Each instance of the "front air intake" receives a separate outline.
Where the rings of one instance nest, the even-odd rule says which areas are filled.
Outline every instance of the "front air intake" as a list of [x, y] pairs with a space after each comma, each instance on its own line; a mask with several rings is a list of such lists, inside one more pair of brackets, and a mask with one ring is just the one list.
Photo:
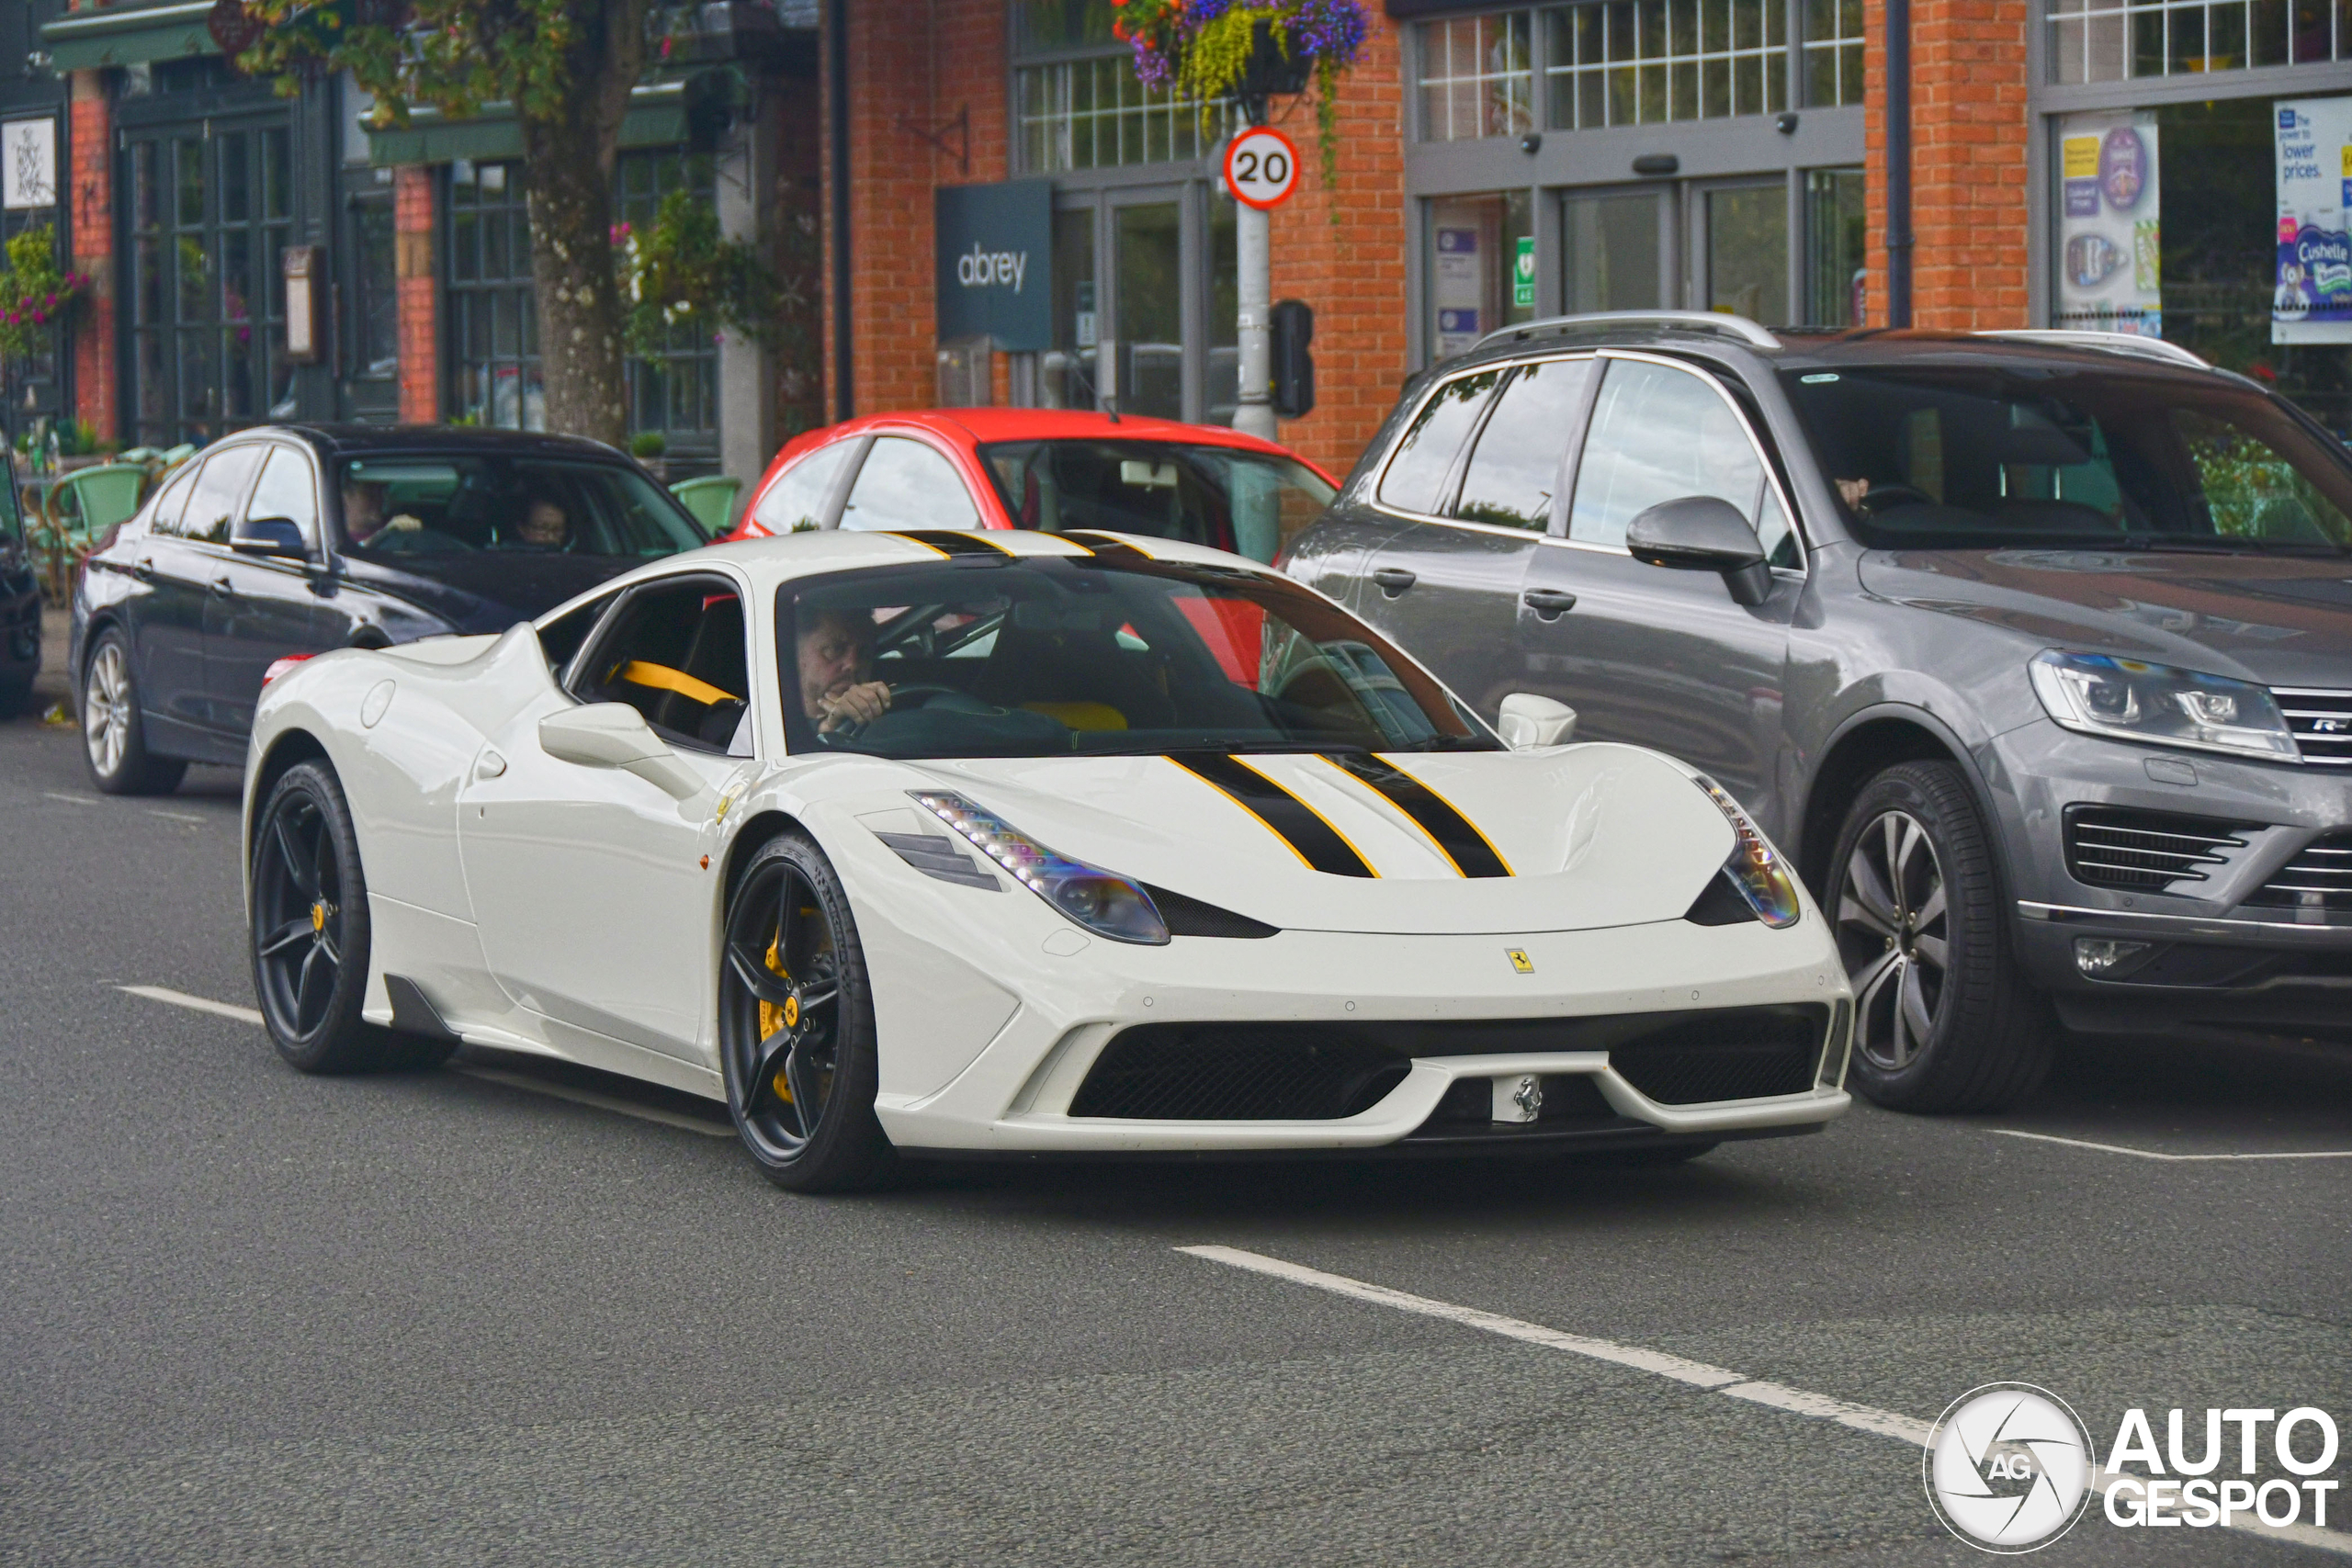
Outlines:
[[2246, 847], [2245, 829], [2224, 820], [2113, 807], [2077, 805], [2065, 809], [2062, 844], [2069, 874], [2088, 886], [2130, 890], [2193, 893], [2195, 885], [2208, 881], [2211, 868], [2225, 864], [2231, 852]]

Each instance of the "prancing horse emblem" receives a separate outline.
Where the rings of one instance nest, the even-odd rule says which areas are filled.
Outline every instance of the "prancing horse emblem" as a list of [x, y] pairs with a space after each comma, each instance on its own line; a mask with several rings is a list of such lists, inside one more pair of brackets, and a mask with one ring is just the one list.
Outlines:
[[1505, 950], [1512, 966], [1516, 972], [1523, 975], [1534, 973], [1534, 967], [1527, 953], [1521, 949], [1512, 948]]

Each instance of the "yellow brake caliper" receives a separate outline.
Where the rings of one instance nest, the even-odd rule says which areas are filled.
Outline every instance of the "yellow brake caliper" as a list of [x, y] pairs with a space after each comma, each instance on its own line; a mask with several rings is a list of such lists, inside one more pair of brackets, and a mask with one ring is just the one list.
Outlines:
[[[758, 1005], [758, 1029], [763, 1042], [773, 1036], [778, 1030], [797, 1024], [797, 1001], [787, 998], [786, 1002], [780, 1004], [761, 1000]], [[780, 937], [771, 942], [764, 958], [765, 965], [771, 973], [788, 979], [779, 949]], [[780, 1067], [775, 1076], [773, 1087], [779, 1099], [789, 1103], [792, 1100], [786, 1074]]]

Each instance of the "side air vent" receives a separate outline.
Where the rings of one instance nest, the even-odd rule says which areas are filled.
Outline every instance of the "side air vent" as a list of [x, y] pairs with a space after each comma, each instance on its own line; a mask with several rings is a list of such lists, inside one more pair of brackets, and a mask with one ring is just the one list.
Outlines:
[[2209, 868], [2225, 863], [2230, 852], [2246, 847], [2245, 829], [2222, 820], [2128, 808], [2077, 804], [2065, 809], [2063, 840], [2066, 869], [2075, 880], [2091, 886], [2130, 890], [2182, 891], [2209, 879]]
[[884, 833], [875, 835], [910, 866], [929, 876], [960, 886], [1001, 892], [1002, 885], [995, 874], [981, 865], [955, 841], [943, 835]]
[[2352, 766], [2352, 691], [2273, 687], [2273, 693], [2306, 763], [2339, 767]]
[[1278, 934], [1281, 929], [1193, 897], [1153, 885], [1145, 884], [1143, 887], [1163, 917], [1171, 936], [1191, 936], [1238, 939], [1262, 939]]
[[2250, 906], [2318, 912], [2331, 916], [2352, 915], [2352, 832], [2336, 832], [2315, 840], [2245, 901]]

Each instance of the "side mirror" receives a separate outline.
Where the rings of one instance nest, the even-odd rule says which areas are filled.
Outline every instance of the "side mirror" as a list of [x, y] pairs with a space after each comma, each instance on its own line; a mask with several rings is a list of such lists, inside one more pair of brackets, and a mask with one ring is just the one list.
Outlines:
[[1501, 739], [1513, 750], [1528, 750], [1572, 741], [1577, 716], [1572, 706], [1532, 694], [1519, 693], [1507, 695], [1501, 701], [1497, 729]]
[[555, 759], [582, 766], [617, 769], [632, 773], [684, 803], [707, 788], [701, 777], [670, 750], [636, 709], [621, 703], [602, 703], [564, 710], [541, 720], [538, 732], [541, 750]]
[[1714, 496], [1690, 496], [1651, 506], [1628, 524], [1625, 543], [1630, 554], [1647, 564], [1677, 570], [1709, 570], [1720, 573], [1733, 600], [1745, 606], [1760, 605], [1770, 595], [1772, 581], [1761, 544], [1752, 525], [1732, 504]]
[[237, 553], [260, 557], [306, 558], [311, 552], [301, 528], [292, 520], [281, 517], [242, 520], [233, 525], [229, 547]]

